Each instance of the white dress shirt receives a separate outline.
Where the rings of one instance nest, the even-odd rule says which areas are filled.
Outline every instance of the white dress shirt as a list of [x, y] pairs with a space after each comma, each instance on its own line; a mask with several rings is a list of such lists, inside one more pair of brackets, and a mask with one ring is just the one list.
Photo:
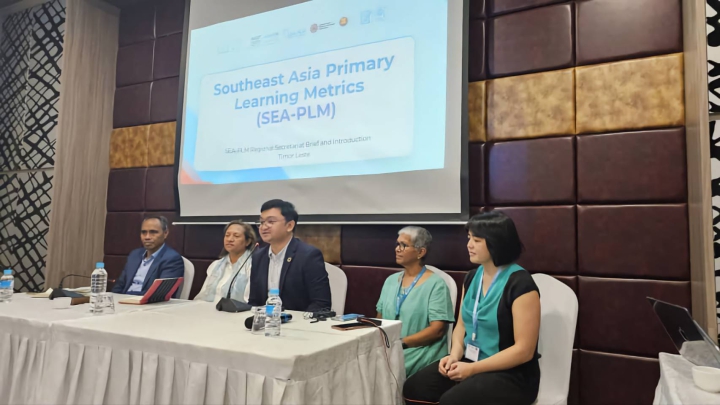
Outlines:
[[272, 251], [272, 246], [268, 250], [269, 261], [268, 274], [268, 291], [272, 289], [279, 289], [282, 268], [286, 253], [288, 245], [292, 239], [290, 239], [283, 249], [275, 255]]

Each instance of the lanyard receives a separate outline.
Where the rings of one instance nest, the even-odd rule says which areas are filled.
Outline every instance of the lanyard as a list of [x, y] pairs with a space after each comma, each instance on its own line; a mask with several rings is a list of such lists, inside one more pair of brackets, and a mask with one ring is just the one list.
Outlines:
[[[478, 308], [478, 304], [483, 288], [484, 272], [484, 268], [480, 276], [480, 280], [474, 306], [473, 313], [473, 329], [472, 340], [474, 343], [476, 339], [478, 319], [477, 320]], [[485, 297], [489, 294], [498, 276], [502, 270], [502, 268], [498, 268], [498, 270], [494, 276], [491, 282]]]
[[426, 267], [423, 266], [422, 270], [416, 277], [408, 288], [403, 295], [401, 294], [402, 286], [402, 275], [400, 279], [397, 296], [396, 297], [396, 315], [395, 319], [398, 320], [399, 318], [400, 309], [405, 300], [409, 294], [416, 284], [426, 271]]

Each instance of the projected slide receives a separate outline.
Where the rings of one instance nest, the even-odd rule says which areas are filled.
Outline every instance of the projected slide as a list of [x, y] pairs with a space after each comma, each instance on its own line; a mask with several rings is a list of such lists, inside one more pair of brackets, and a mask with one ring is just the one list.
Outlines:
[[441, 56], [447, 53], [447, 1], [385, 0], [381, 1], [333, 0], [315, 0], [297, 5], [192, 30], [189, 45], [181, 173], [180, 182], [186, 184], [219, 184], [378, 174], [437, 169], [445, 167], [446, 84], [447, 60]]

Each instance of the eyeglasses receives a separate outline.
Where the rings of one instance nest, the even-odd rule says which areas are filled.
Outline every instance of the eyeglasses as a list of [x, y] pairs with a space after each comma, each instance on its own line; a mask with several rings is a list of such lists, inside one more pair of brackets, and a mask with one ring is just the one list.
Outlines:
[[271, 227], [275, 224], [282, 221], [272, 218], [271, 219], [265, 220], [261, 219], [257, 221], [258, 227], [265, 227], [263, 226]]
[[396, 242], [395, 247], [395, 249], [401, 251], [405, 251], [406, 248], [410, 246], [402, 242]]

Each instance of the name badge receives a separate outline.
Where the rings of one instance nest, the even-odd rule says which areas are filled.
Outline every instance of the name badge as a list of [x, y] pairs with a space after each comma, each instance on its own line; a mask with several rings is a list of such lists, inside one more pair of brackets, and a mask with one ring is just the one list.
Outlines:
[[465, 357], [470, 360], [474, 362], [478, 361], [479, 355], [479, 348], [471, 344], [468, 344], [466, 348]]

